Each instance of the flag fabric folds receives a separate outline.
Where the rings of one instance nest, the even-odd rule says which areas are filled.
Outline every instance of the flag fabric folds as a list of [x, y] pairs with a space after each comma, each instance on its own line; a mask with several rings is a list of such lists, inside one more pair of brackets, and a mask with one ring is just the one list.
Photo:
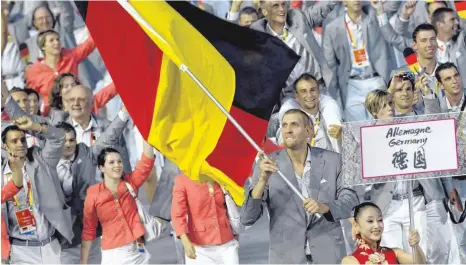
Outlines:
[[134, 122], [145, 139], [179, 167], [187, 176], [198, 182], [210, 177], [230, 191], [237, 204], [241, 205], [244, 199], [243, 186], [257, 153], [214, 103], [180, 67], [187, 67], [214, 96], [218, 101], [243, 127], [257, 143], [262, 142], [273, 107], [278, 101], [281, 89], [299, 57], [280, 40], [269, 35], [240, 27], [217, 18], [185, 2], [143, 1], [95, 1], [84, 3], [76, 2], [120, 95]]
[[459, 17], [463, 19], [466, 19], [466, 1], [455, 1], [455, 7]]

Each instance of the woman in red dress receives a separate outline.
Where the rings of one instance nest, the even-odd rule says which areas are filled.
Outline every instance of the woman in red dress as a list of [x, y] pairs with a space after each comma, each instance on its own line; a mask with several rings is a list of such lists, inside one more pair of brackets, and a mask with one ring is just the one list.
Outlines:
[[414, 263], [412, 254], [396, 248], [392, 249], [379, 246], [384, 228], [382, 213], [378, 206], [370, 202], [364, 202], [354, 208], [353, 213], [353, 235], [356, 239], [357, 245], [357, 250], [350, 256], [343, 257], [342, 264], [425, 264], [425, 256], [419, 245], [420, 237], [417, 231], [410, 232], [408, 241], [410, 245], [414, 250], [416, 258]]

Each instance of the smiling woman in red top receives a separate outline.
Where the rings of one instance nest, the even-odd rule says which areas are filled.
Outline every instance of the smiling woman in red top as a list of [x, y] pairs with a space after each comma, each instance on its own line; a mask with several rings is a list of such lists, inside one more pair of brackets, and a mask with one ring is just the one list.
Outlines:
[[26, 71], [25, 76], [27, 86], [39, 92], [44, 102], [44, 108], [42, 112], [44, 116], [47, 116], [49, 109], [49, 97], [54, 79], [61, 73], [70, 72], [78, 76], [78, 67], [79, 63], [86, 59], [89, 54], [96, 48], [95, 44], [92, 38], [90, 38], [73, 49], [67, 49], [62, 47], [59, 35], [55, 30], [47, 30], [40, 33], [38, 37], [38, 45], [45, 57], [39, 59]]
[[142, 186], [148, 177], [153, 167], [155, 157], [152, 146], [145, 142], [143, 149], [143, 154], [134, 171], [132, 174], [123, 175], [123, 166], [120, 154], [117, 150], [110, 148], [103, 149], [98, 157], [98, 166], [103, 175], [104, 181], [88, 188], [84, 206], [84, 212], [81, 255], [81, 264], [87, 264], [90, 249], [93, 241], [96, 237], [96, 229], [99, 221], [102, 227], [102, 264], [147, 264], [150, 256], [147, 251], [141, 238], [145, 232], [144, 227], [140, 220], [136, 204], [124, 182], [128, 182], [133, 188], [136, 193], [141, 185]]

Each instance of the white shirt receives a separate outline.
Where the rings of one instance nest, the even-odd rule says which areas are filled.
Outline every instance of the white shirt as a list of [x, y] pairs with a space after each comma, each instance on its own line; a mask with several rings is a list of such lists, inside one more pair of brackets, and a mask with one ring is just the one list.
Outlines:
[[448, 97], [444, 98], [446, 99], [446, 102], [449, 112], [460, 112], [462, 105], [464, 104], [465, 96], [463, 96], [461, 100], [457, 106], [452, 107], [450, 101], [449, 103]]
[[[303, 174], [301, 177], [295, 170], [295, 175], [297, 179], [298, 185], [301, 189], [301, 193], [305, 198], [309, 198], [311, 193], [309, 189], [310, 187], [310, 182], [311, 160], [311, 150], [309, 147], [307, 150], [307, 155], [303, 172]], [[305, 252], [307, 254], [311, 254], [309, 243], [309, 240], [306, 241]], [[309, 217], [310, 219], [310, 214], [306, 212], [306, 222], [307, 224]]]
[[298, 78], [304, 73], [309, 73], [315, 77], [319, 81], [322, 77], [321, 70], [319, 65], [315, 58], [313, 58], [305, 48], [299, 43], [294, 35], [290, 32], [287, 24], [286, 24], [281, 35], [273, 31], [269, 24], [267, 22], [266, 28], [266, 32], [280, 39], [290, 48], [295, 51], [297, 55], [301, 56], [300, 60], [298, 61], [286, 82], [287, 87], [288, 86], [292, 85], [294, 81]]
[[[93, 145], [95, 141], [99, 136], [100, 138], [100, 134], [97, 129], [98, 129], [99, 125], [94, 117], [91, 114], [91, 120], [87, 128], [83, 129], [78, 123], [73, 120], [72, 119], [72, 124], [76, 131], [76, 139], [78, 143], [84, 142], [88, 147], [89, 146]], [[118, 116], [121, 120], [127, 122], [130, 117], [128, 113], [121, 111], [119, 111]]]
[[[20, 55], [18, 45], [13, 41], [8, 41], [6, 44], [5, 49], [1, 57], [1, 71], [2, 79], [5, 80], [6, 86], [7, 84], [8, 89], [12, 89], [14, 87], [18, 87], [22, 88], [25, 86], [24, 81], [24, 65], [20, 58]], [[2, 78], [7, 76], [9, 78]]]
[[82, 128], [78, 123], [73, 120], [72, 119], [72, 124], [76, 131], [76, 139], [78, 143], [84, 142], [87, 146], [89, 146], [93, 145], [95, 141], [100, 135], [96, 135], [96, 133], [98, 126], [97, 122], [93, 116], [91, 114], [91, 119], [87, 127], [86, 128]]
[[449, 54], [450, 48], [451, 50], [452, 41], [450, 40], [446, 42], [441, 41], [438, 39], [437, 38], [438, 48], [436, 52], [437, 61], [441, 63], [451, 62], [450, 61]]

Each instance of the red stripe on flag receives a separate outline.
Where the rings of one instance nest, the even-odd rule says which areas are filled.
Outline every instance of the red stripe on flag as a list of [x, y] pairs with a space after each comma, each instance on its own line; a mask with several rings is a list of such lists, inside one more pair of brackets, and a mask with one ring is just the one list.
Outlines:
[[163, 53], [155, 44], [134, 19], [115, 1], [89, 1], [86, 19], [86, 24], [92, 36], [108, 70], [112, 78], [116, 88], [133, 120], [143, 137], [147, 140], [151, 127], [155, 103], [160, 76], [161, 65]]
[[[207, 162], [212, 166], [216, 167], [228, 176], [240, 186], [243, 187], [248, 177], [255, 158], [257, 154], [257, 152], [252, 146], [231, 122], [227, 121], [226, 125], [223, 130], [222, 134], [214, 150], [207, 159]], [[259, 118], [234, 106], [231, 106], [230, 113], [251, 137], [258, 144], [262, 143], [268, 126], [268, 121]], [[251, 165], [251, 167], [243, 166], [245, 165]]]
[[406, 61], [409, 66], [417, 63], [418, 60], [416, 54], [414, 53], [406, 57], [405, 58]]
[[466, 10], [466, 1], [456, 1], [455, 3], [455, 7], [457, 11], [458, 12]]

